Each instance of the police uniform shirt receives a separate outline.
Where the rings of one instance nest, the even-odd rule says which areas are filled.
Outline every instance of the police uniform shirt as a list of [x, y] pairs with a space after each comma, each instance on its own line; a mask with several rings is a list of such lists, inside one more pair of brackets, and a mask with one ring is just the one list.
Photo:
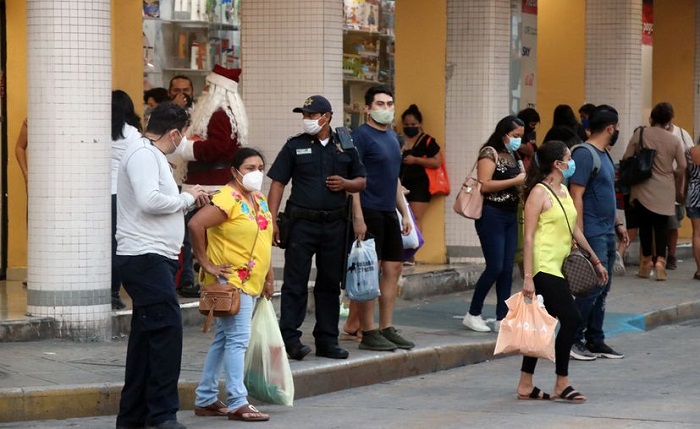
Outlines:
[[288, 140], [279, 153], [267, 175], [271, 179], [286, 184], [292, 179], [292, 188], [288, 203], [301, 208], [328, 211], [344, 208], [346, 203], [346, 195], [345, 191], [333, 192], [326, 186], [326, 178], [335, 175], [348, 179], [366, 176], [366, 172], [355, 149], [349, 149], [341, 150], [337, 139], [333, 134], [328, 143], [324, 146], [313, 136], [304, 133], [293, 137]]

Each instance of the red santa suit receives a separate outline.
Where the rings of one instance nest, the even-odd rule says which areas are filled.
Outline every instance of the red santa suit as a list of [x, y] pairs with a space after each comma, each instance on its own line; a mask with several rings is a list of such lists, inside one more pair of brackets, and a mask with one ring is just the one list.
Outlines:
[[214, 188], [225, 185], [231, 178], [231, 162], [236, 151], [245, 144], [247, 137], [247, 118], [243, 104], [237, 91], [241, 69], [226, 69], [217, 65], [206, 79], [209, 85], [209, 94], [204, 101], [198, 102], [192, 115], [192, 127], [174, 155], [186, 162], [186, 170], [182, 172], [183, 162], [175, 173], [180, 178], [184, 186], [197, 184]]

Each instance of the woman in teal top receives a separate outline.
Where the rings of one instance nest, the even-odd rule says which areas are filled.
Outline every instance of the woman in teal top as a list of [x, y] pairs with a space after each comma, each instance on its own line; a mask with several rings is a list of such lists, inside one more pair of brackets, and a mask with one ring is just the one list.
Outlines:
[[[561, 325], [555, 341], [556, 379], [554, 390], [555, 398], [574, 403], [583, 403], [587, 398], [571, 387], [568, 378], [569, 355], [575, 332], [580, 323], [580, 316], [561, 270], [562, 265], [571, 248], [571, 238], [567, 218], [578, 246], [590, 252], [601, 283], [606, 283], [608, 274], [586, 240], [582, 232], [576, 225], [577, 214], [572, 199], [562, 181], [573, 174], [575, 165], [568, 147], [561, 141], [547, 141], [539, 148], [527, 175], [525, 195], [524, 272], [523, 294], [531, 299], [536, 294], [542, 295], [547, 312], [558, 319]], [[519, 399], [551, 399], [548, 395], [533, 385], [533, 376], [537, 359], [524, 355], [521, 370], [521, 375], [517, 391]], [[561, 201], [563, 208], [559, 205], [556, 197]]]

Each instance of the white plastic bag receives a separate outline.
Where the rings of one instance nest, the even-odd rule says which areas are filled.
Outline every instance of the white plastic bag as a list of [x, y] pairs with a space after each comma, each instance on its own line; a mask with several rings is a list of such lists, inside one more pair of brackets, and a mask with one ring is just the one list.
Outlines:
[[286, 351], [272, 302], [264, 298], [259, 300], [255, 313], [252, 319], [251, 336], [245, 358], [245, 368], [244, 383], [250, 396], [261, 401], [279, 405], [292, 406], [294, 397], [294, 383]]
[[373, 300], [380, 295], [378, 262], [375, 247], [375, 243], [374, 239], [368, 239], [364, 241], [356, 240], [353, 244], [351, 251], [348, 258], [346, 277], [346, 296], [351, 300], [360, 302]]
[[[406, 235], [402, 235], [403, 249], [417, 249], [422, 246], [421, 240], [419, 237], [419, 232], [416, 226], [414, 216], [404, 195], [404, 201], [409, 212], [409, 218], [411, 226], [411, 231]], [[399, 228], [402, 229], [402, 216], [400, 212], [397, 207], [396, 212], [398, 217], [399, 223]]]

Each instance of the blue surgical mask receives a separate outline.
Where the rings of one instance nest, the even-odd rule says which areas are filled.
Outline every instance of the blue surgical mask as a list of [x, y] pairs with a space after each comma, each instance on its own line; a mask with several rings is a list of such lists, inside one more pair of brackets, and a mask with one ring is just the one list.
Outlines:
[[582, 125], [584, 129], [589, 129], [589, 119], [587, 118], [581, 120], [581, 125]]
[[514, 152], [518, 150], [521, 145], [521, 138], [519, 137], [509, 137], [509, 141], [507, 147], [510, 151]]
[[574, 173], [576, 168], [575, 162], [572, 158], [571, 160], [567, 161], [568, 168], [566, 170], [562, 170], [563, 177], [564, 179], [568, 179], [573, 176]]

